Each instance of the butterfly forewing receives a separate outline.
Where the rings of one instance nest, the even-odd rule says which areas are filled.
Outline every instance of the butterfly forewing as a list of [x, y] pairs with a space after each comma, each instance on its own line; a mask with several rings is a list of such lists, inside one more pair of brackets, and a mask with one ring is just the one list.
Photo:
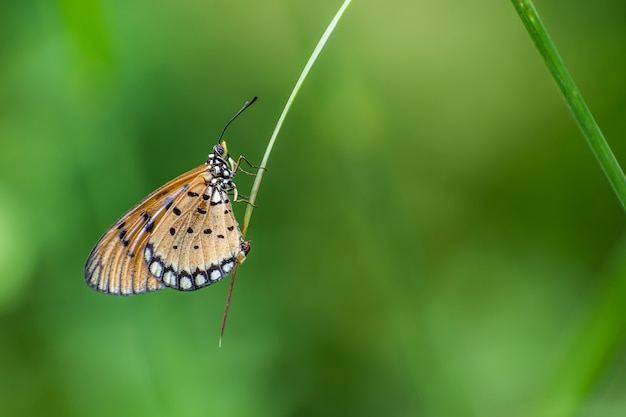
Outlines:
[[[227, 192], [231, 185], [230, 179], [232, 175], [223, 159], [216, 158], [183, 174], [153, 192], [125, 214], [101, 237], [88, 258], [85, 269], [86, 282], [93, 288], [101, 292], [116, 295], [128, 295], [157, 290], [167, 286], [181, 290], [193, 290], [217, 281], [229, 272], [245, 251], [238, 225], [234, 217]], [[220, 186], [224, 177], [229, 186]], [[223, 178], [215, 178], [220, 173]]]

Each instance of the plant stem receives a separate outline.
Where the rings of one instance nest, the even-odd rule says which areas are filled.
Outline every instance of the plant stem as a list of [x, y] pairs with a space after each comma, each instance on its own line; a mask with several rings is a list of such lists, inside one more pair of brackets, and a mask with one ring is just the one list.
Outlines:
[[254, 182], [252, 188], [249, 199], [250, 204], [248, 204], [244, 215], [242, 230], [242, 235], [245, 237], [248, 227], [258, 192], [268, 160], [279, 132], [286, 117], [300, 89], [310, 70], [316, 61], [339, 21], [352, 0], [345, 0], [323, 34], [305, 66], [292, 91], [280, 116], [267, 146]]
[[584, 137], [608, 179], [624, 209], [626, 209], [626, 179], [622, 170], [574, 82], [550, 38], [531, 0], [512, 0], [513, 5], [517, 11], [522, 21], [566, 101], [567, 105]]
[[[245, 238], [250, 221], [254, 205], [267, 163], [277, 137], [288, 112], [310, 70], [316, 61], [339, 21], [352, 0], [345, 0], [323, 34], [305, 66], [292, 91], [280, 116], [267, 146], [258, 171], [254, 180], [244, 217], [242, 228], [242, 239]], [[219, 341], [219, 345], [221, 348], [226, 321], [228, 314], [235, 279], [239, 264], [236, 264], [233, 270], [228, 294], [222, 323]]]

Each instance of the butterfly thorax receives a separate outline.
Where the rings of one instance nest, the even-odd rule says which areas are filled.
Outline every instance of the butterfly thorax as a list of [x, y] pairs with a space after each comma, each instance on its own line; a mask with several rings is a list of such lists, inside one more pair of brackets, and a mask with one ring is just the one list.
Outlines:
[[223, 158], [215, 154], [209, 154], [206, 163], [209, 173], [211, 174], [211, 178], [207, 178], [207, 184], [213, 187], [218, 187], [225, 191], [229, 191], [235, 187], [232, 180], [233, 172], [228, 162]]

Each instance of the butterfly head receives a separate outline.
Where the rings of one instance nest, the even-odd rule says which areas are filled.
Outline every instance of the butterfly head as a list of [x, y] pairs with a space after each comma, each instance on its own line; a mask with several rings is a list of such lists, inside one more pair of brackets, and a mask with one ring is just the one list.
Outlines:
[[228, 159], [228, 150], [226, 142], [222, 139], [220, 142], [213, 147], [213, 151], [214, 155], [225, 160]]

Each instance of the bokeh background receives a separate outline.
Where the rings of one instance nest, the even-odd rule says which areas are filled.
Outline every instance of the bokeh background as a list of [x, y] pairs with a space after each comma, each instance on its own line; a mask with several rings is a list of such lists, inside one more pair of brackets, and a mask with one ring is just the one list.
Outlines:
[[[354, 1], [307, 80], [281, 132], [262, 185], [249, 232], [253, 249], [238, 275], [223, 347], [217, 346], [228, 281], [191, 294], [167, 290], [123, 299], [99, 294], [85, 286], [82, 266], [95, 241], [119, 216], [153, 189], [204, 161], [226, 121], [254, 94], [260, 98], [227, 132], [231, 153], [258, 161], [300, 71], [341, 2], [337, 0], [244, 2], [217, 0], [150, 1], [2, 1], [0, 19], [0, 414], [8, 416], [482, 416], [623, 416], [626, 412], [626, 249], [624, 213], [563, 102], [509, 1]], [[561, 53], [619, 160], [626, 161], [626, 9], [622, 1], [537, 1], [537, 5]], [[245, 195], [253, 179], [239, 174], [238, 187]], [[240, 220], [245, 206], [235, 207]]]

